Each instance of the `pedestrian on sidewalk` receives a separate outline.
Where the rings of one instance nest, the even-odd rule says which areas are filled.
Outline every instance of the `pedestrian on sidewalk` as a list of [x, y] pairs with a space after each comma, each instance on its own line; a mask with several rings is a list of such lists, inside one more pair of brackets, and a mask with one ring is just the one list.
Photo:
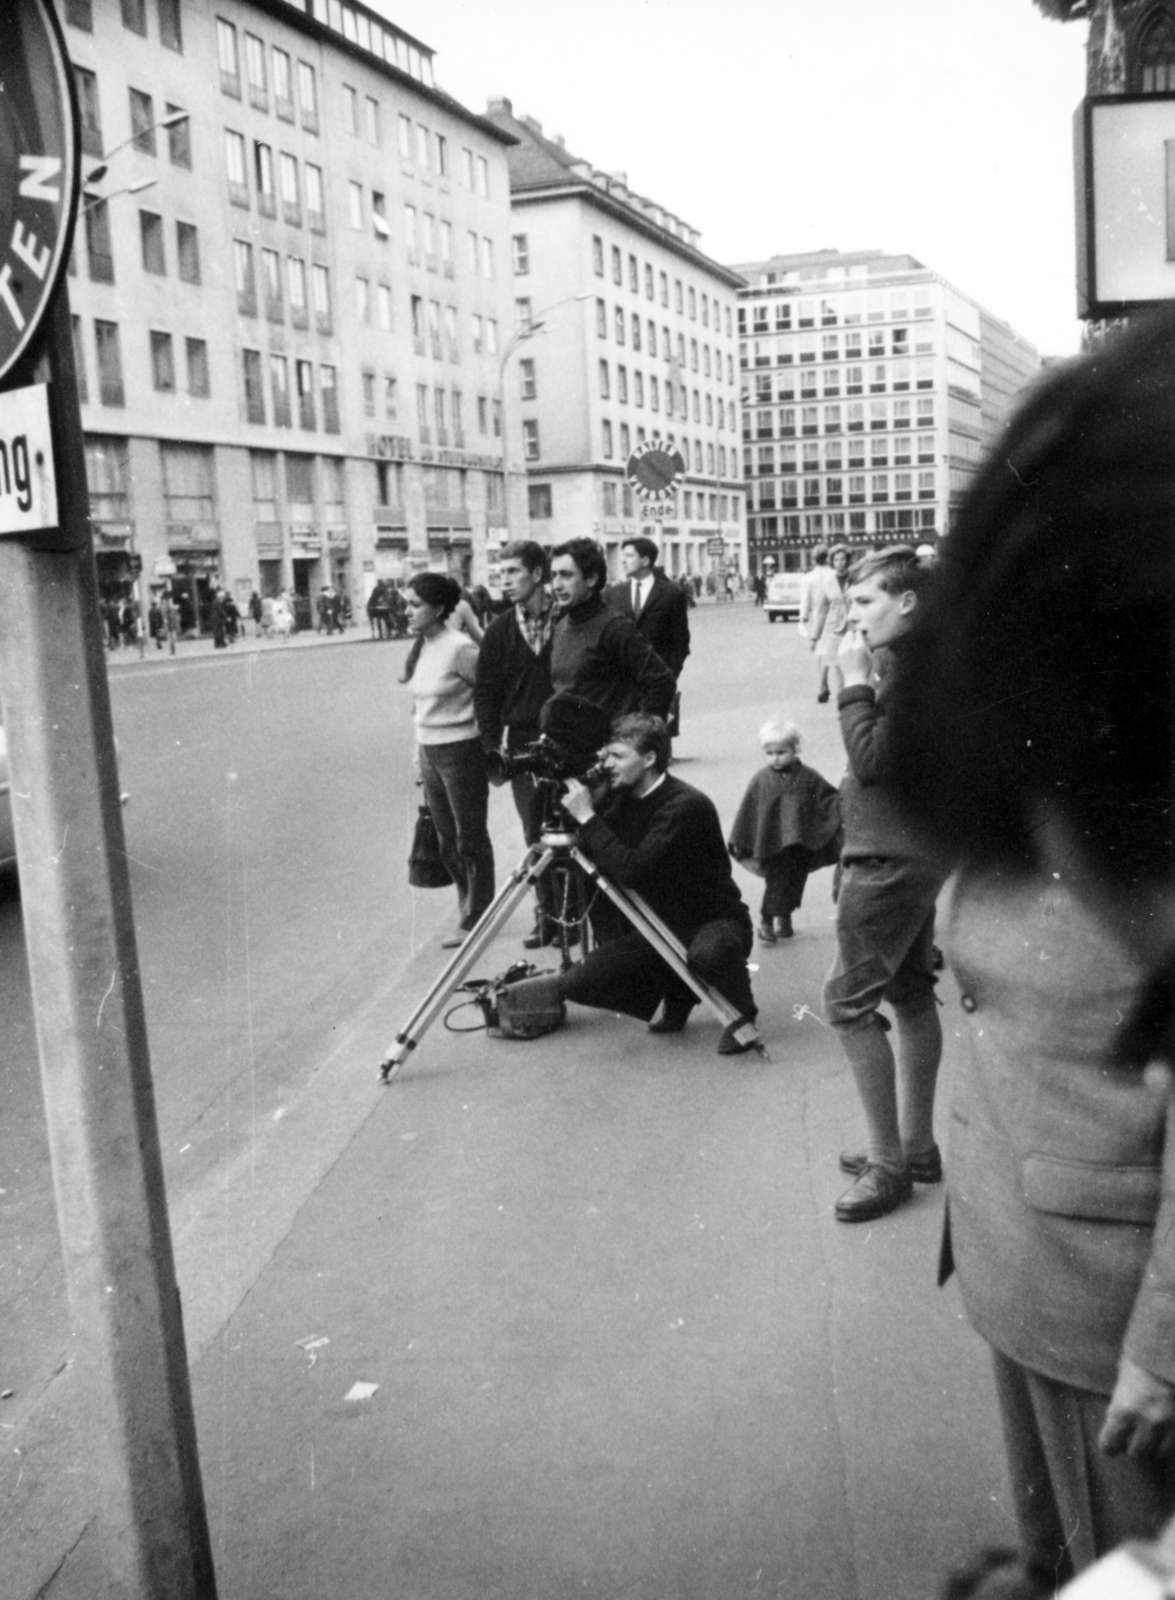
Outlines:
[[[844, 834], [837, 905], [837, 954], [824, 991], [825, 1011], [852, 1069], [866, 1124], [865, 1150], [841, 1153], [840, 1166], [857, 1180], [836, 1202], [835, 1215], [842, 1223], [860, 1222], [884, 1215], [911, 1198], [913, 1182], [940, 1182], [941, 1162], [933, 1128], [934, 1096], [943, 1038], [935, 997], [934, 920], [944, 870], [896, 798], [891, 760], [892, 722], [888, 695], [900, 673], [902, 649], [931, 576], [910, 546], [899, 545], [865, 556], [853, 572], [848, 615], [852, 626], [839, 653], [845, 684], [837, 702], [849, 767], [840, 787]], [[892, 651], [894, 666], [877, 688], [871, 680], [872, 651]], [[891, 1023], [879, 1010], [885, 1000], [896, 1018], [897, 1056], [889, 1041]]]
[[808, 623], [811, 649], [815, 652], [818, 668], [818, 703], [827, 703], [833, 691], [838, 693], [844, 682], [838, 653], [848, 627], [850, 554], [846, 546], [838, 545], [829, 552], [829, 565], [817, 564], [809, 593], [810, 611], [805, 615], [803, 597], [801, 601], [801, 621]]
[[[935, 585], [908, 650], [910, 669], [894, 690], [896, 780], [906, 807], [960, 866], [948, 915], [946, 957], [962, 992], [942, 1276], [956, 1273], [968, 1319], [990, 1346], [1023, 1561], [1047, 1595], [1124, 1539], [1152, 1539], [1175, 1510], [1175, 1110], [1173, 1106], [1175, 869], [1171, 822], [1175, 607], [1171, 512], [1175, 504], [1175, 314], [1148, 319], [1037, 387], [976, 479], [941, 555]], [[1123, 1593], [1111, 1576], [1089, 1593]]]
[[[506, 546], [501, 554], [501, 583], [511, 609], [489, 620], [477, 662], [474, 704], [478, 728], [488, 759], [516, 756], [534, 744], [542, 734], [540, 715], [552, 692], [550, 660], [556, 605], [546, 585], [548, 558], [544, 547], [533, 541], [517, 541]], [[539, 842], [542, 821], [541, 794], [532, 771], [515, 773], [509, 780], [527, 848]], [[534, 930], [523, 940], [525, 948], [535, 949], [561, 942], [552, 874], [547, 873], [536, 884], [536, 910]]]
[[457, 887], [459, 924], [456, 933], [442, 940], [442, 948], [459, 947], [494, 897], [494, 852], [487, 828], [488, 781], [485, 757], [473, 709], [478, 650], [473, 641], [447, 624], [462, 597], [459, 584], [447, 575], [424, 571], [411, 580], [407, 597], [408, 627], [414, 638], [400, 682], [412, 685], [417, 743], [416, 761], [427, 804], [437, 831], [441, 856]]
[[752, 779], [735, 816], [728, 844], [730, 855], [766, 879], [758, 930], [760, 942], [768, 946], [793, 936], [792, 913], [799, 908], [808, 876], [820, 867], [837, 864], [842, 836], [838, 790], [822, 776], [800, 760], [802, 736], [797, 724], [782, 716], [769, 719], [758, 732], [766, 763]]

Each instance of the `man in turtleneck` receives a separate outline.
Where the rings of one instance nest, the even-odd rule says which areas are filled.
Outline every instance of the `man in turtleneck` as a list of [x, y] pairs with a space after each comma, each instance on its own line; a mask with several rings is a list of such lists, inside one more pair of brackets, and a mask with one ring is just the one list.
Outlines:
[[562, 611], [552, 636], [551, 683], [556, 695], [577, 697], [600, 709], [610, 719], [638, 710], [666, 718], [676, 689], [673, 674], [640, 634], [633, 620], [610, 608], [603, 595], [608, 573], [602, 549], [591, 539], [575, 538], [555, 547], [552, 553], [551, 586]]

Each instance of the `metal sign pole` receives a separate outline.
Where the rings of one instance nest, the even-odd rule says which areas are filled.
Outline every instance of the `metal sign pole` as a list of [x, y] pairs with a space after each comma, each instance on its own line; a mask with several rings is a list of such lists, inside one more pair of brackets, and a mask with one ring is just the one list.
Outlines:
[[62, 273], [77, 198], [76, 103], [59, 24], [44, 0], [11, 0], [0, 13], [0, 145], [0, 255], [9, 236], [12, 250], [0, 268], [0, 691], [6, 728], [24, 924], [50, 1149], [74, 1338], [66, 1377], [79, 1466], [91, 1473], [105, 1592], [125, 1600], [215, 1600], [215, 1580], [200, 1475], [182, 1320], [171, 1246], [135, 939], [104, 649], [101, 635], [70, 314]]
[[51, 313], [49, 390], [61, 528], [83, 534], [79, 549], [42, 551], [22, 540], [0, 539], [0, 697], [3, 701], [26, 938], [51, 1157], [74, 1338], [69, 1380], [79, 1409], [79, 1458], [89, 1460], [101, 1501], [96, 1531], [113, 1592], [137, 1600], [212, 1600], [215, 1583], [200, 1477], [181, 1312], [172, 1255], [135, 939], [94, 562], [87, 532], [87, 494], [65, 293]]

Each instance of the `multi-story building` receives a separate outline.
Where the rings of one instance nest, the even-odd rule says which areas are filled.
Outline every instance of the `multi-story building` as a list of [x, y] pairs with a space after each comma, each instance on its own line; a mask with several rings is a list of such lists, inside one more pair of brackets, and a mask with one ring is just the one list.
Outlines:
[[794, 569], [810, 564], [804, 551], [831, 538], [858, 547], [902, 539], [932, 542], [945, 533], [987, 446], [994, 439], [1016, 394], [1041, 367], [1040, 355], [1013, 331], [912, 256], [821, 251], [773, 258], [738, 268], [746, 282], [738, 309], [743, 400], [743, 435], [751, 565]]
[[[518, 399], [520, 456], [526, 476], [531, 534], [545, 542], [583, 535], [599, 538], [613, 560], [623, 537], [644, 531], [658, 538], [669, 574], [710, 574], [723, 548], [727, 563], [745, 565], [743, 495], [738, 456], [738, 378], [735, 359], [735, 295], [742, 279], [701, 252], [696, 230], [631, 189], [622, 173], [605, 174], [569, 153], [561, 139], [547, 137], [533, 117], [515, 117], [508, 99], [490, 101], [487, 119], [518, 141], [508, 151], [512, 204], [512, 253], [516, 302], [514, 331], [503, 355], [503, 384]], [[686, 471], [675, 496], [661, 507], [658, 521], [626, 482], [626, 466], [631, 452], [654, 440], [681, 454]]]
[[498, 368], [512, 313], [507, 135], [435, 87], [431, 51], [390, 22], [379, 0], [63, 0], [62, 15], [79, 91], [86, 186], [69, 281], [99, 576], [107, 593], [122, 587], [140, 560], [147, 581], [170, 581], [203, 612], [212, 583], [225, 583], [239, 598], [293, 588], [304, 619], [314, 592], [331, 582], [359, 609], [376, 578], [434, 565], [466, 578], [483, 576], [487, 536], [495, 545], [507, 521]]

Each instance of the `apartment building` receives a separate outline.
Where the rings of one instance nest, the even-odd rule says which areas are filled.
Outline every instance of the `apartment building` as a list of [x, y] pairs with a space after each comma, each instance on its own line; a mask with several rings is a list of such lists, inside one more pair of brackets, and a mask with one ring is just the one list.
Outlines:
[[[743, 488], [740, 476], [735, 321], [739, 275], [702, 254], [698, 232], [665, 208], [635, 193], [622, 173], [605, 174], [569, 152], [561, 138], [546, 136], [535, 118], [515, 115], [509, 99], [490, 101], [486, 119], [517, 142], [508, 149], [515, 306], [513, 331], [503, 355], [503, 391], [518, 413], [518, 436], [508, 440], [508, 453], [525, 477], [531, 535], [546, 543], [584, 534], [602, 541], [614, 568], [622, 538], [644, 532], [658, 540], [668, 573], [708, 575], [720, 562], [746, 570]], [[654, 508], [635, 495], [625, 473], [632, 452], [655, 442], [681, 455], [684, 472], [675, 494]]]
[[81, 106], [85, 190], [69, 281], [97, 561], [104, 591], [119, 592], [140, 562], [147, 582], [174, 585], [203, 616], [212, 585], [224, 583], [239, 599], [293, 589], [303, 620], [323, 584], [342, 589], [359, 612], [375, 580], [434, 566], [477, 581], [507, 522], [498, 368], [512, 313], [507, 135], [436, 87], [431, 50], [396, 26], [383, 4], [333, 0], [63, 0], [62, 13]]
[[747, 284], [739, 295], [739, 362], [743, 387], [742, 435], [751, 566], [794, 570], [809, 565], [811, 546], [841, 540], [856, 548], [901, 540], [934, 542], [945, 534], [986, 449], [998, 433], [1016, 396], [1041, 368], [1041, 356], [1008, 326], [911, 255], [829, 251], [779, 256], [737, 268]]

